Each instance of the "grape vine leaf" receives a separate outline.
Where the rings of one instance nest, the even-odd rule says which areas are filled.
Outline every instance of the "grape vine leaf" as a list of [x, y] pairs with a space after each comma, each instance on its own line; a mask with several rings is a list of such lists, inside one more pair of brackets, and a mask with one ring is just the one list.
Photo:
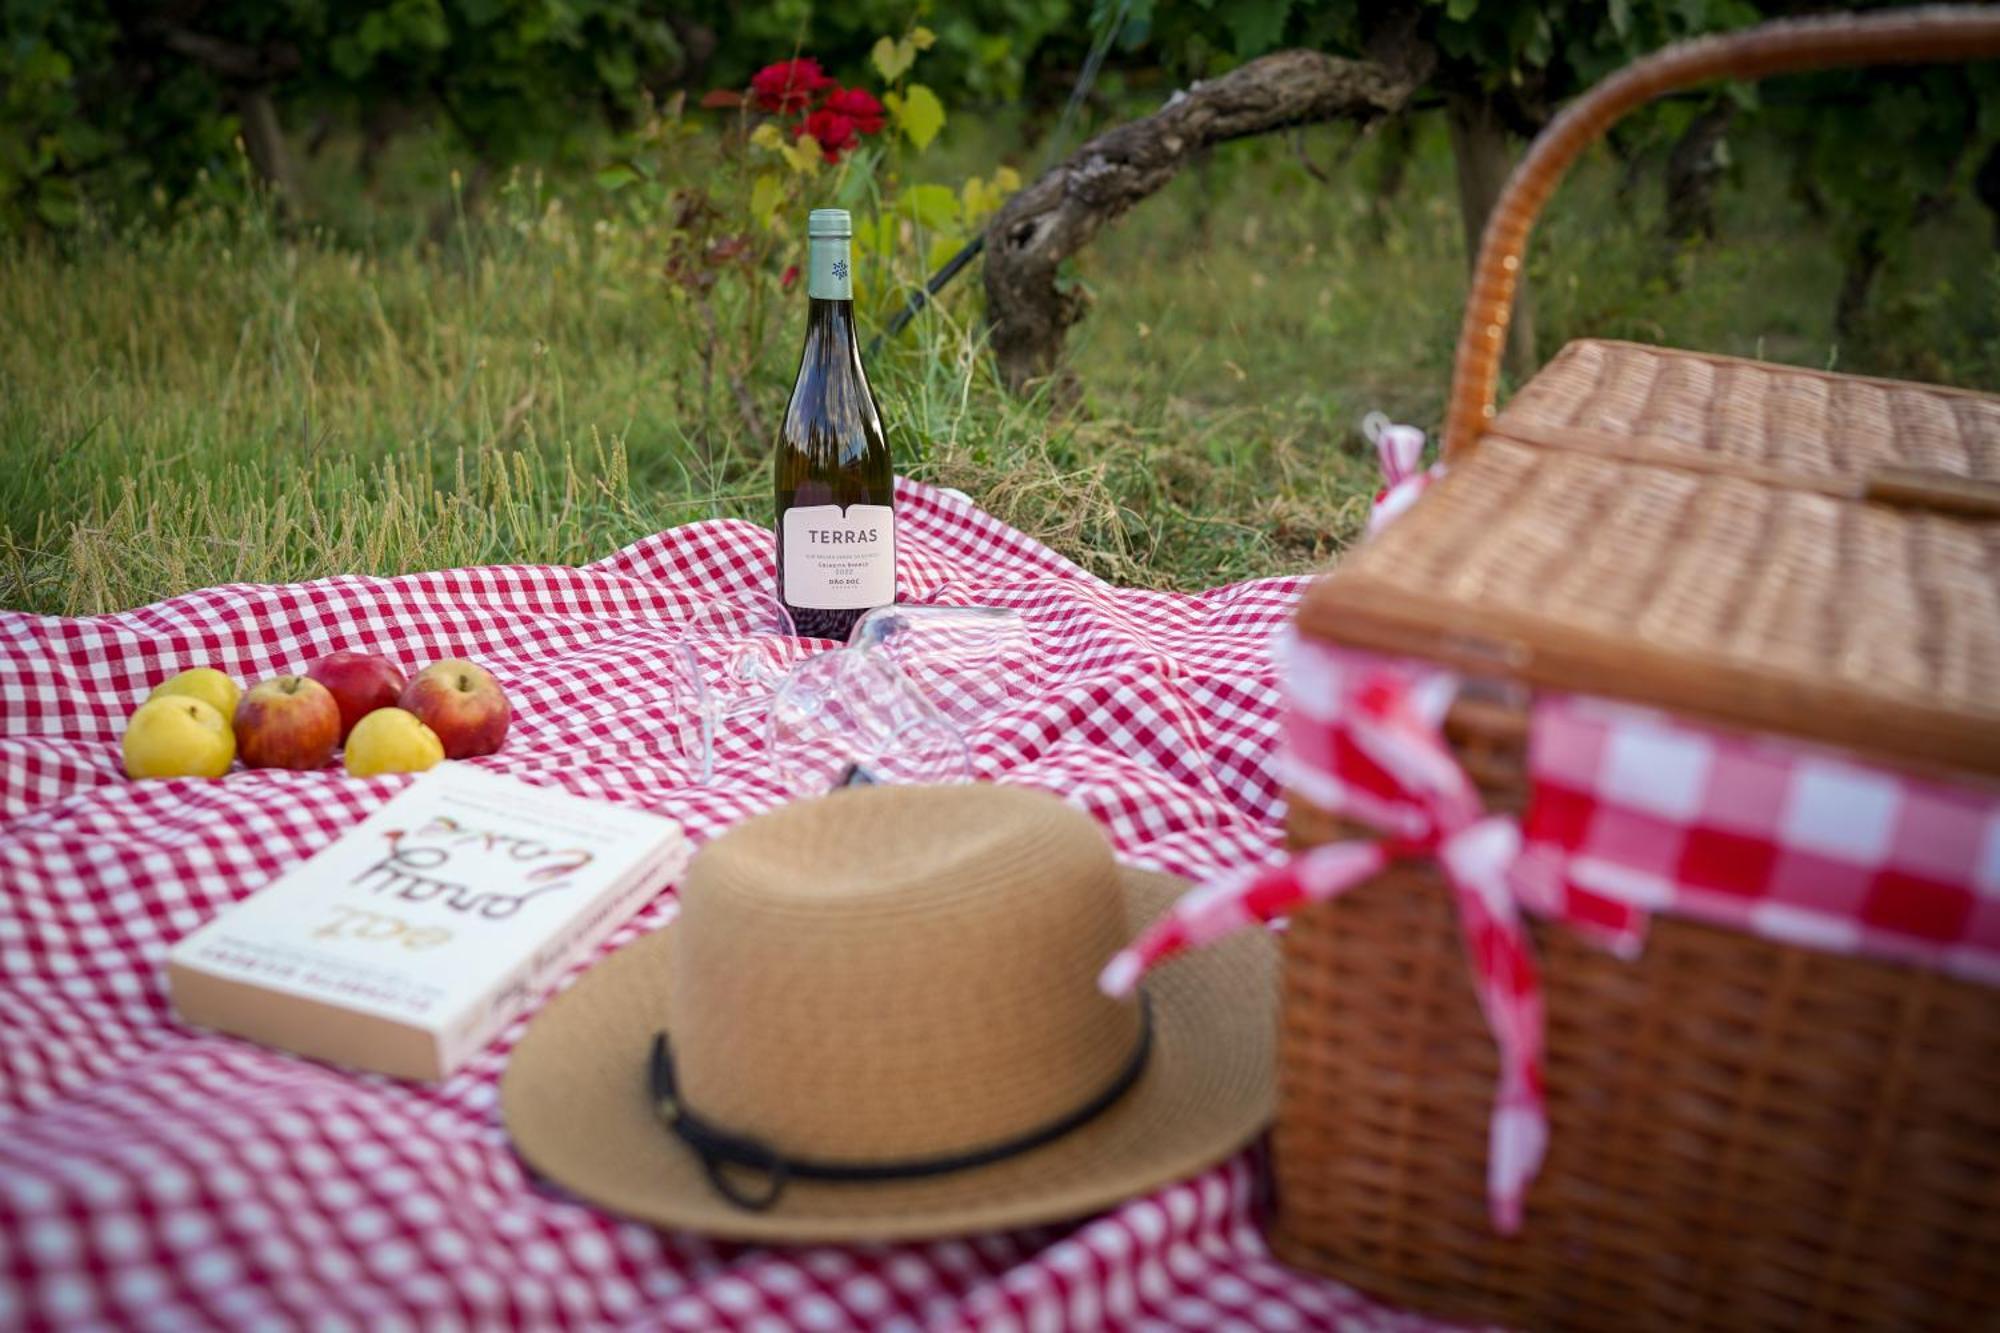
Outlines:
[[913, 145], [921, 151], [934, 140], [945, 124], [946, 114], [942, 103], [929, 88], [921, 84], [911, 84], [902, 96], [889, 104], [900, 128]]
[[916, 184], [906, 188], [896, 203], [897, 210], [928, 229], [936, 230], [953, 226], [959, 214], [960, 202], [958, 197], [949, 187], [932, 184]]
[[875, 43], [871, 53], [871, 60], [886, 82], [893, 83], [911, 67], [915, 57], [915, 45], [907, 40], [901, 42], [884, 35]]

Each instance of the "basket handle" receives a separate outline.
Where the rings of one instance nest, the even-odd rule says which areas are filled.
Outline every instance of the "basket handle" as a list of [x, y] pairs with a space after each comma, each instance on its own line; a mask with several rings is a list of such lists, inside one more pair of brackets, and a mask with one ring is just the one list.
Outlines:
[[1456, 353], [1444, 438], [1445, 458], [1464, 455], [1494, 415], [1500, 361], [1527, 238], [1543, 207], [1578, 156], [1627, 112], [1664, 94], [1717, 79], [1753, 79], [1775, 74], [1853, 65], [1945, 63], [2000, 56], [2000, 6], [1937, 6], [1856, 16], [1840, 15], [1781, 21], [1670, 45], [1629, 65], [1571, 102], [1537, 137], [1511, 175], [1486, 224]]

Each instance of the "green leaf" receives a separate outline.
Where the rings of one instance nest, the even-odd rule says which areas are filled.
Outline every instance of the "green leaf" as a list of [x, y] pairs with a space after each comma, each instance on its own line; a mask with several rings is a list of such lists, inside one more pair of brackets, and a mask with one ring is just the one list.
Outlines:
[[933, 272], [943, 267], [965, 244], [965, 237], [954, 231], [947, 231], [938, 233], [932, 240], [926, 257], [926, 268]]
[[920, 152], [932, 142], [945, 124], [946, 114], [942, 103], [928, 87], [920, 84], [911, 84], [896, 105], [895, 114], [899, 127]]
[[1260, 55], [1279, 44], [1294, 0], [1235, 0], [1228, 8], [1226, 17], [1236, 55], [1244, 57]]
[[815, 175], [825, 158], [821, 145], [811, 134], [801, 135], [793, 144], [781, 144], [779, 151], [793, 172], [803, 175]]
[[862, 149], [850, 154], [844, 161], [844, 169], [836, 189], [832, 205], [853, 210], [860, 204], [873, 182], [879, 153], [873, 149]]
[[596, 181], [600, 188], [613, 192], [623, 189], [639, 179], [638, 173], [628, 166], [616, 165], [599, 171], [596, 176]]
[[52, 87], [68, 80], [72, 71], [72, 63], [64, 53], [45, 42], [37, 41], [19, 61], [12, 72], [14, 82], [23, 87]]
[[774, 173], [767, 172], [758, 175], [753, 183], [750, 204], [752, 214], [763, 226], [770, 227], [784, 201], [784, 186], [782, 178]]
[[635, 86], [637, 79], [637, 65], [631, 49], [605, 48], [595, 54], [594, 63], [597, 74], [606, 86], [617, 92], [627, 92]]
[[1510, 36], [1521, 62], [1530, 67], [1539, 68], [1548, 64], [1553, 53], [1553, 29], [1546, 14], [1539, 10], [1525, 7], [1516, 14]]
[[854, 223], [853, 244], [857, 250], [887, 259], [892, 254], [896, 237], [896, 222], [891, 216], [884, 215], [873, 221], [864, 218]]
[[928, 229], [937, 230], [953, 226], [959, 214], [959, 198], [950, 188], [942, 185], [920, 184], [907, 187], [898, 198], [895, 205], [896, 211], [911, 218]]
[[356, 36], [342, 35], [333, 39], [329, 45], [329, 60], [334, 70], [344, 78], [357, 82], [365, 76], [372, 62], [372, 53]]
[[68, 229], [77, 225], [81, 217], [81, 207], [77, 189], [73, 182], [61, 178], [44, 180], [38, 184], [34, 209], [45, 224], [58, 229]]
[[894, 82], [909, 69], [915, 58], [915, 48], [908, 40], [898, 41], [885, 36], [877, 40], [871, 52], [871, 60], [886, 82]]
[[977, 177], [970, 177], [961, 188], [962, 215], [969, 221], [975, 221], [983, 218], [998, 209], [1003, 197], [997, 187]]
[[1478, 0], [1447, 0], [1446, 9], [1447, 18], [1456, 23], [1463, 23], [1470, 19], [1478, 8]]
[[1151, 0], [1133, 0], [1129, 12], [1129, 16], [1119, 32], [1118, 39], [1120, 47], [1127, 51], [1138, 51], [1151, 40], [1155, 7]]

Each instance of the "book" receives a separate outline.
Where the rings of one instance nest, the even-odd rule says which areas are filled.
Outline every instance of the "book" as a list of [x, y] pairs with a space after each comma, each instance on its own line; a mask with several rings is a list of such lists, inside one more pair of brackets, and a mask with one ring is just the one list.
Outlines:
[[168, 957], [169, 996], [182, 1020], [335, 1064], [429, 1082], [450, 1076], [623, 921], [681, 875], [691, 851], [679, 825], [670, 818], [580, 798], [459, 764], [445, 763], [427, 772], [337, 840], [176, 943]]

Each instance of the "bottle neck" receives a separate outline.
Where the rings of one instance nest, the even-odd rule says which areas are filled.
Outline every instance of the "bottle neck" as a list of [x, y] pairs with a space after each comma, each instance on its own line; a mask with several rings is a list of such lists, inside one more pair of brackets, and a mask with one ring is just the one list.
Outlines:
[[817, 350], [819, 356], [836, 356], [844, 358], [852, 355], [855, 342], [854, 312], [852, 300], [814, 297], [809, 302], [806, 336], [809, 357]]
[[850, 303], [852, 299], [852, 283], [850, 239], [844, 236], [814, 236], [809, 238], [808, 294], [816, 304], [822, 300]]

